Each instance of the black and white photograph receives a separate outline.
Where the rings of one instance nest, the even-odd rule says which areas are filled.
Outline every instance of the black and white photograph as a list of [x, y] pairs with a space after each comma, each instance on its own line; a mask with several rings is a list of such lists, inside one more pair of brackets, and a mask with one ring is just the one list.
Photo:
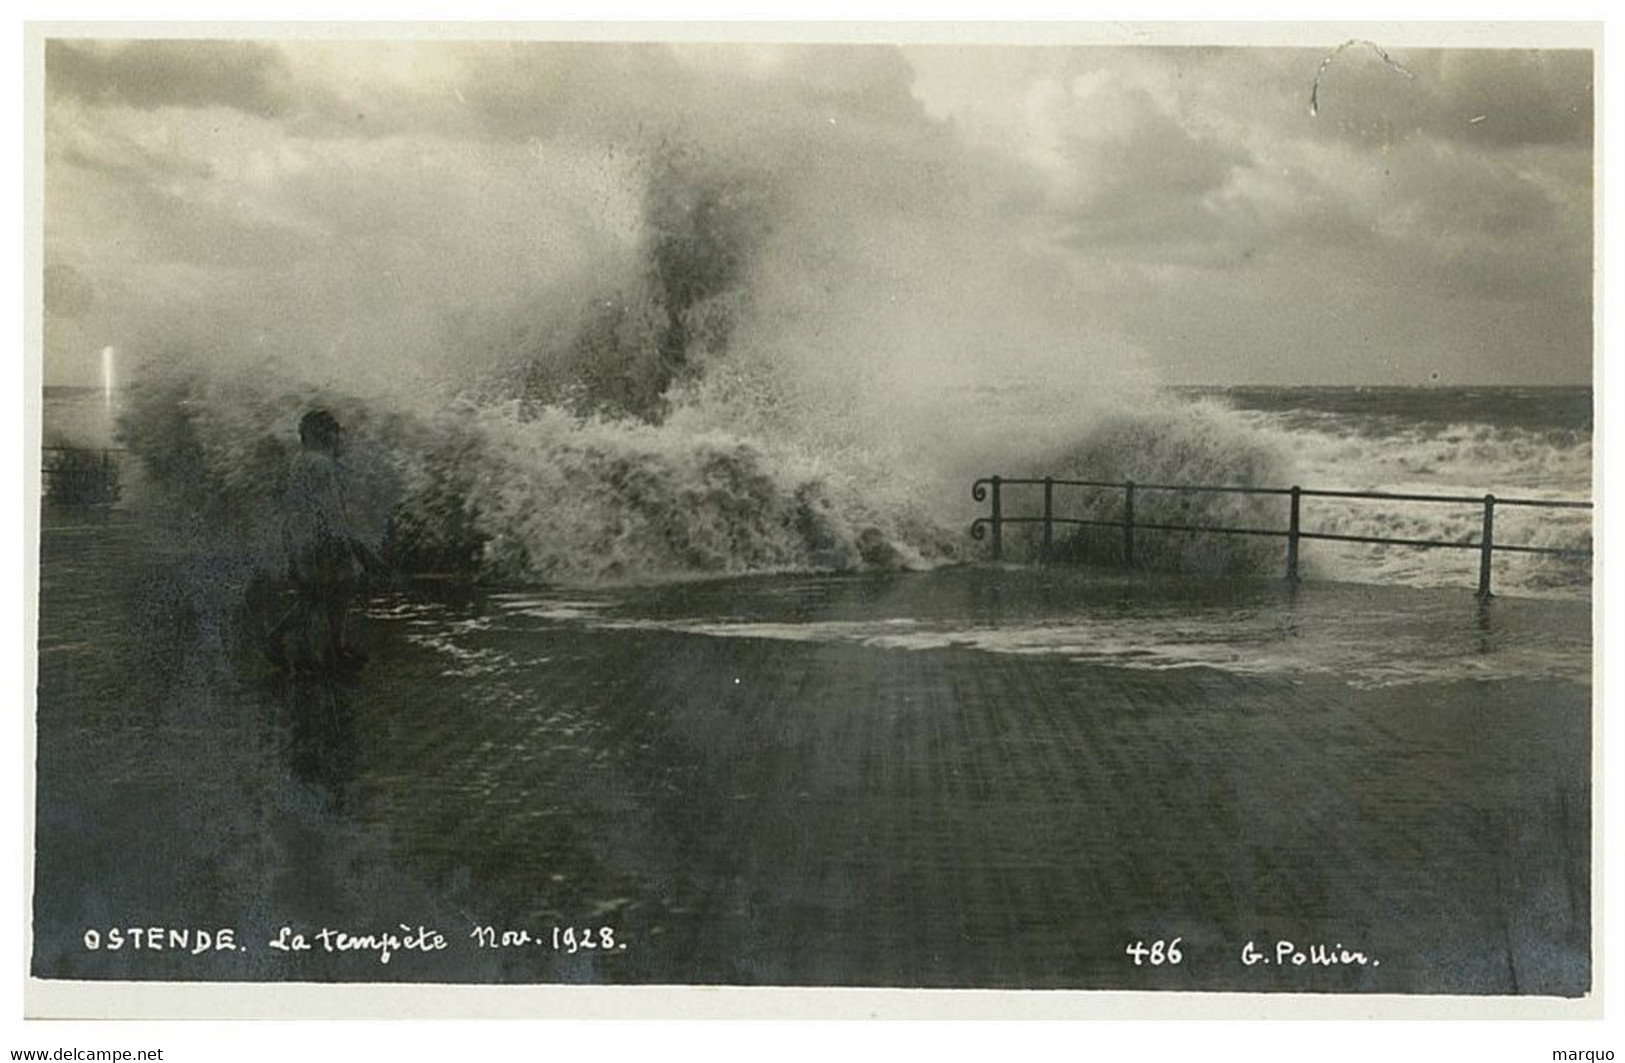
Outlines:
[[1102, 993], [1448, 1000], [1584, 1018], [1598, 1002], [1592, 586], [1598, 25], [1536, 24], [1487, 44], [1437, 43], [1419, 32], [1201, 43], [1199, 35], [828, 31], [554, 33], [546, 27], [72, 27], [36, 27], [38, 409], [28, 968], [34, 1014], [78, 1015], [74, 994], [119, 986], [688, 987], [1045, 991], [1082, 1006]]

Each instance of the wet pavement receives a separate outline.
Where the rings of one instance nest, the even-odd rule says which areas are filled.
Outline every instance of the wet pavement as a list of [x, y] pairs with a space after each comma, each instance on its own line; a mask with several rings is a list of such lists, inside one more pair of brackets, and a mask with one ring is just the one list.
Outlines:
[[[784, 637], [783, 631], [707, 631], [718, 624], [928, 623], [942, 602], [996, 607], [1007, 624], [1045, 594], [1026, 576], [952, 571], [902, 577], [777, 577], [707, 586], [554, 598], [554, 608], [515, 609], [516, 594], [420, 583], [375, 598], [360, 627], [372, 661], [355, 677], [284, 677], [255, 658], [253, 629], [278, 608], [274, 587], [245, 595], [250, 565], [173, 537], [162, 543], [114, 519], [46, 526], [41, 611], [34, 973], [43, 978], [907, 986], [1577, 995], [1590, 988], [1591, 687], [1583, 678], [1497, 674], [1357, 685], [1326, 669], [1229, 670], [1197, 662], [1150, 669], [970, 641]], [[185, 947], [135, 947], [132, 927], [172, 931], [191, 930]]]

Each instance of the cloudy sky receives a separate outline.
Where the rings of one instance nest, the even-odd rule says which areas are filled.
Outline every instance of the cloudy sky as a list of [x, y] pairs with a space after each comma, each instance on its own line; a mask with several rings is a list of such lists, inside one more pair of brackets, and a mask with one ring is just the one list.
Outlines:
[[1586, 51], [1169, 48], [994, 46], [684, 46], [527, 43], [51, 41], [46, 48], [45, 359], [48, 384], [98, 381], [103, 347], [151, 351], [167, 344], [364, 367], [372, 375], [405, 364], [455, 373], [461, 360], [500, 355], [519, 318], [584, 299], [621, 270], [644, 222], [637, 176], [657, 151], [743, 176], [772, 248], [752, 263], [759, 316], [814, 320], [795, 341], [910, 352], [911, 366], [1005, 356], [1042, 373], [1127, 361], [1168, 383], [1581, 383], [1591, 375], [1592, 60]]

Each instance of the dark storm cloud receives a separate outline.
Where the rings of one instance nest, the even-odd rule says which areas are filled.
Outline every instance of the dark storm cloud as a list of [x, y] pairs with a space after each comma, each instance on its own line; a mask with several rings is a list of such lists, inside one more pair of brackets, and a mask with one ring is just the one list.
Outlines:
[[242, 41], [156, 40], [112, 43], [89, 41], [52, 40], [46, 43], [46, 86], [50, 93], [96, 105], [121, 105], [148, 111], [163, 107], [200, 108], [221, 106], [268, 118], [287, 110], [293, 97], [290, 72], [283, 54], [271, 45]]

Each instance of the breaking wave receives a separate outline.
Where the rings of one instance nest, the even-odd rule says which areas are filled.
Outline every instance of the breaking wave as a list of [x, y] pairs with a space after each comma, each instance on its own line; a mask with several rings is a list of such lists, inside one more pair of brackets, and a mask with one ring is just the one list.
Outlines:
[[914, 499], [861, 483], [861, 477], [800, 449], [713, 431], [692, 432], [633, 421], [580, 416], [554, 406], [526, 413], [519, 405], [457, 405], [438, 415], [383, 411], [352, 397], [269, 387], [252, 395], [207, 376], [193, 375], [138, 389], [122, 427], [125, 438], [164, 493], [258, 547], [269, 565], [276, 565], [282, 476], [294, 444], [291, 429], [304, 409], [318, 403], [335, 412], [354, 442], [349, 450], [354, 528], [400, 569], [494, 580], [593, 582], [788, 570], [926, 567], [959, 557], [957, 536], [922, 512]]
[[[1144, 407], [1152, 392], [1134, 376], [1137, 354], [1046, 316], [1056, 304], [1011, 267], [1030, 252], [999, 239], [972, 200], [951, 220], [909, 196], [871, 196], [864, 174], [836, 161], [743, 165], [662, 141], [619, 170], [619, 201], [631, 204], [621, 251], [604, 256], [573, 282], [538, 291], [476, 319], [457, 314], [432, 355], [367, 350], [365, 363], [298, 352], [275, 361], [255, 355], [255, 344], [191, 343], [147, 355], [124, 401], [118, 433], [138, 461], [151, 503], [167, 502], [215, 534], [230, 533], [273, 569], [279, 566], [279, 501], [301, 414], [325, 406], [347, 429], [355, 529], [400, 569], [493, 581], [592, 583], [781, 571], [925, 568], [981, 555], [966, 531], [975, 512], [965, 494], [974, 477], [1086, 445], [1076, 459], [1115, 476], [1114, 452], [1155, 450], [1168, 477], [1208, 475], [1190, 462], [1212, 459], [1207, 421], [1173, 409], [1138, 423], [1114, 411]], [[1004, 404], [1022, 369], [1046, 381], [1047, 410]], [[1230, 438], [1226, 479], [1247, 467], [1245, 439]], [[342, 334], [358, 335], [368, 320], [361, 308]], [[964, 246], [977, 247], [986, 261], [966, 266]]]
[[[177, 365], [131, 389], [120, 430], [160, 498], [251, 545], [270, 569], [280, 565], [279, 498], [299, 416], [314, 404], [328, 407], [349, 429], [356, 529], [401, 569], [497, 582], [605, 583], [767, 572], [924, 568], [987, 556], [966, 530], [987, 509], [968, 495], [972, 480], [990, 474], [1140, 483], [1326, 487], [1470, 496], [1490, 485], [1504, 497], [1589, 498], [1590, 438], [1507, 426], [1439, 424], [1374, 436], [1353, 425], [1315, 424], [1165, 396], [1126, 413], [1083, 412], [1033, 425], [1033, 401], [992, 389], [942, 408], [945, 422], [967, 426], [957, 449], [938, 436], [875, 438], [834, 414], [818, 433], [793, 430], [760, 391], [737, 381], [681, 391], [656, 422], [515, 399], [460, 399], [428, 412], [270, 378], [234, 379]], [[1305, 540], [1300, 565], [1310, 577], [1419, 586], [1474, 586], [1482, 505], [1304, 498], [1301, 523], [1306, 531], [1453, 542], [1462, 548], [1428, 550]], [[1280, 573], [1285, 547], [1279, 538], [1144, 530], [1135, 537], [1137, 567], [1203, 576]], [[1136, 523], [1285, 530], [1288, 504], [1282, 495], [1197, 494], [1141, 489], [1135, 494]], [[1590, 512], [1500, 506], [1495, 537], [1503, 544], [1586, 550], [1592, 545]], [[1568, 595], [1590, 589], [1590, 565], [1566, 559], [1504, 553], [1496, 558], [1495, 586], [1503, 593]], [[1116, 527], [1061, 524], [1050, 557], [1115, 567], [1122, 563], [1123, 538]], [[1112, 525], [1124, 516], [1122, 488], [1056, 488], [1055, 516]], [[1032, 561], [1041, 547], [1038, 524], [1005, 527], [1006, 559]], [[1042, 488], [1009, 485], [1002, 496], [1007, 518], [1041, 514]]]

